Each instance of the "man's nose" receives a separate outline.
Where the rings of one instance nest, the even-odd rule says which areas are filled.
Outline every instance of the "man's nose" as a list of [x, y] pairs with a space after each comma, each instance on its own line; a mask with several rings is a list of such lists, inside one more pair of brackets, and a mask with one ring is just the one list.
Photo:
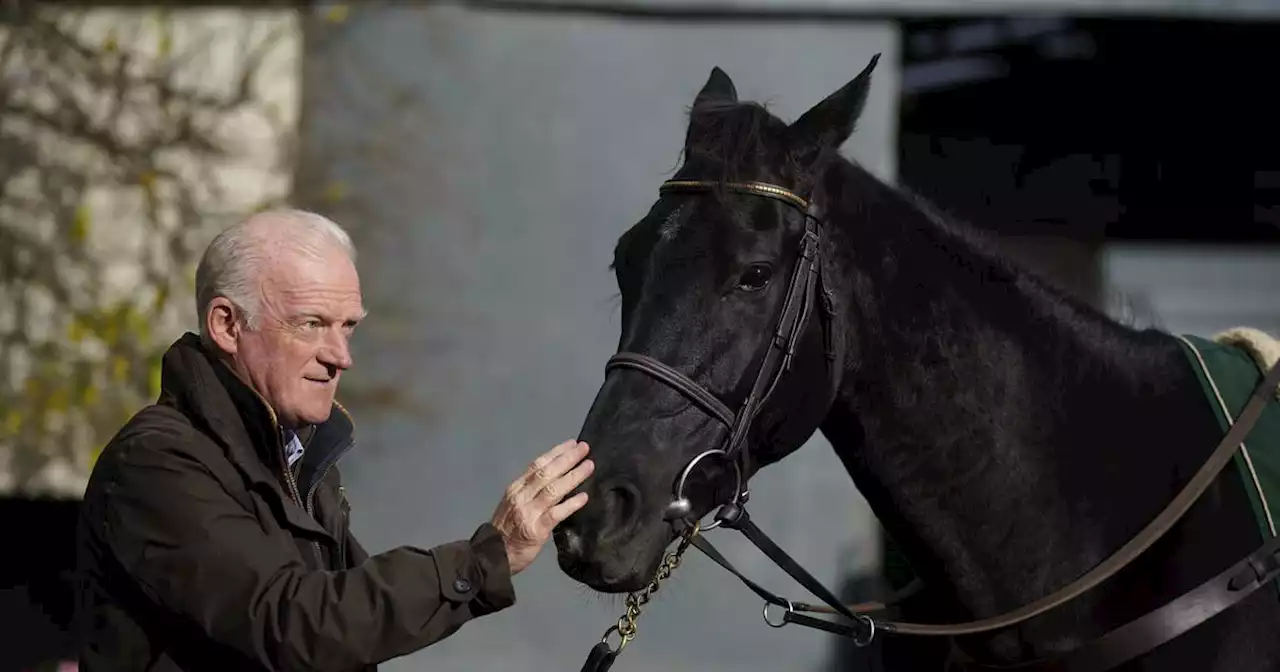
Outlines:
[[319, 358], [322, 363], [340, 370], [349, 369], [353, 364], [348, 341], [345, 334], [338, 333], [330, 335], [319, 353]]

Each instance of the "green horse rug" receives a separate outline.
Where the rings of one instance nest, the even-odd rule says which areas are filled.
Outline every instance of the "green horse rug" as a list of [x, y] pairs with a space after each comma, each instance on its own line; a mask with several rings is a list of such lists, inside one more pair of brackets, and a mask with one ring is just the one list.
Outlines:
[[[1265, 374], [1280, 358], [1280, 341], [1257, 329], [1238, 327], [1218, 334], [1211, 340], [1187, 335], [1179, 336], [1204, 391], [1207, 402], [1213, 410], [1223, 431], [1228, 430]], [[1240, 445], [1233, 458], [1245, 483], [1263, 539], [1276, 536], [1275, 517], [1276, 507], [1280, 502], [1280, 388], [1257, 421], [1247, 440]]]

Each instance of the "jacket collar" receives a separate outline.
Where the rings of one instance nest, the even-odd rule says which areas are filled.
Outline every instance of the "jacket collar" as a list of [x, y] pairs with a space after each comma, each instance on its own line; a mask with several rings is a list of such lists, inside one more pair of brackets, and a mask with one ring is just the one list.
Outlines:
[[[247, 385], [215, 354], [208, 351], [197, 335], [188, 332], [175, 341], [163, 356], [161, 368], [161, 402], [171, 404], [190, 418], [222, 445], [232, 461], [254, 481], [269, 483], [289, 502], [293, 499], [283, 488], [281, 480], [285, 464], [280, 424], [274, 410], [260, 395]], [[352, 443], [354, 426], [348, 413], [336, 402], [328, 420], [318, 425], [299, 429], [298, 434], [306, 447], [299, 483], [300, 497], [305, 499], [309, 483], [340, 457]], [[323, 533], [312, 518], [297, 505], [285, 508], [291, 521], [311, 531]], [[303, 520], [294, 520], [295, 515], [294, 508]]]

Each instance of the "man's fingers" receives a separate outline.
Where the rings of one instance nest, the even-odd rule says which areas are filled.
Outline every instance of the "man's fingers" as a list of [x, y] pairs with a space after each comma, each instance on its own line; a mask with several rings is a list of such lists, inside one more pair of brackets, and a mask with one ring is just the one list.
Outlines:
[[550, 450], [536, 458], [527, 471], [530, 474], [545, 470], [554, 460], [576, 446], [577, 441], [570, 439], [556, 445]]
[[556, 503], [569, 492], [578, 486], [594, 471], [594, 464], [591, 460], [587, 459], [579, 463], [574, 469], [545, 485], [536, 497], [549, 507]]
[[538, 456], [519, 477], [514, 480], [507, 489], [507, 498], [512, 499], [517, 498], [518, 494], [530, 484], [547, 480], [547, 468], [555, 458], [576, 445], [577, 441], [570, 439], [558, 444], [550, 450]]
[[562, 444], [546, 454], [550, 458], [541, 464], [537, 464], [525, 480], [525, 485], [531, 487], [535, 492], [542, 489], [548, 483], [558, 478], [567, 472], [588, 453], [587, 444], [575, 441], [566, 446]]
[[560, 503], [547, 509], [543, 515], [544, 519], [549, 523], [548, 527], [553, 528], [566, 518], [581, 508], [587, 503], [588, 497], [585, 492], [580, 492]]

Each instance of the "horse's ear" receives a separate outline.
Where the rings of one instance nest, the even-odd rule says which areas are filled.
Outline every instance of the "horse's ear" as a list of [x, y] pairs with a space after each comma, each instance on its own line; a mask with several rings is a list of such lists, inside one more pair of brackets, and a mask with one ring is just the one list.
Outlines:
[[790, 126], [791, 143], [797, 158], [802, 165], [808, 165], [824, 150], [837, 148], [850, 137], [863, 110], [870, 86], [871, 75], [880, 57], [877, 52], [861, 73], [838, 90], [811, 108]]
[[716, 66], [712, 70], [708, 79], [696, 97], [693, 105], [696, 107], [703, 102], [737, 102], [737, 94], [736, 89], [731, 79], [723, 70]]

